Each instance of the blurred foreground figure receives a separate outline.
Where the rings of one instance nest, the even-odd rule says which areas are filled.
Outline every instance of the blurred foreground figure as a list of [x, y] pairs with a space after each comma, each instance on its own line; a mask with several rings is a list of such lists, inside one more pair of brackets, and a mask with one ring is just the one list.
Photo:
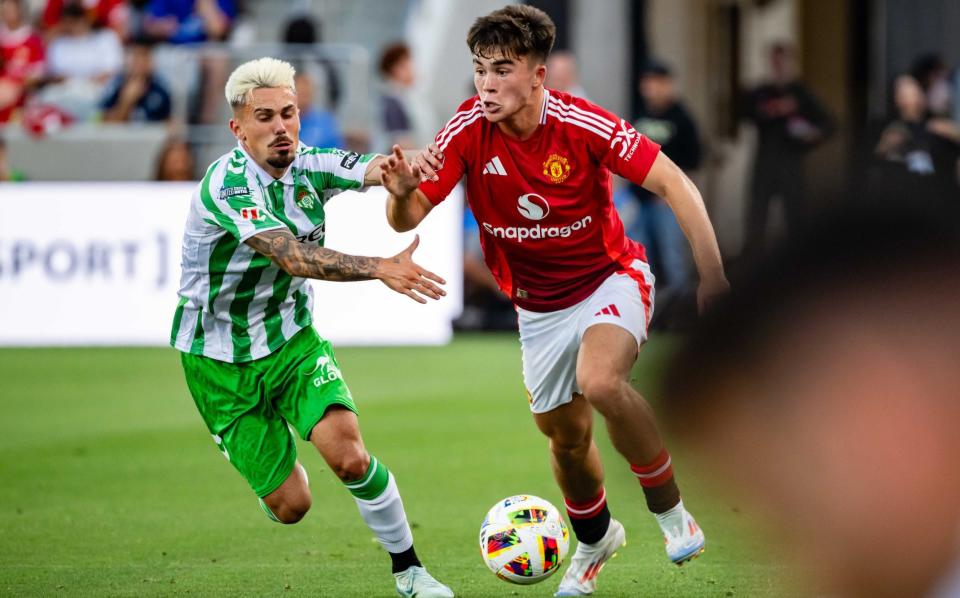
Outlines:
[[668, 383], [670, 417], [677, 432], [686, 436], [709, 460], [728, 487], [777, 526], [776, 543], [796, 552], [800, 564], [814, 569], [809, 577], [831, 596], [871, 597], [960, 596], [960, 436], [958, 432], [960, 375], [960, 242], [957, 231], [923, 215], [899, 213], [842, 218], [785, 248], [751, 281], [733, 283], [734, 294], [715, 309], [676, 357]]

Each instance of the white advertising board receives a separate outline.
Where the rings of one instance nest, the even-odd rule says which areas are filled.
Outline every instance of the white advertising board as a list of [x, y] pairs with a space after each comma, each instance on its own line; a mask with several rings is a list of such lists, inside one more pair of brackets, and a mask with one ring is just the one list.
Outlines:
[[[0, 346], [167, 345], [179, 285], [181, 237], [193, 184], [151, 183], [28, 183], [0, 185]], [[378, 281], [345, 283], [315, 282], [315, 326], [321, 335], [339, 345], [374, 345], [443, 344], [452, 336], [451, 322], [462, 308], [462, 196], [458, 190], [417, 229], [422, 241], [414, 256], [415, 262], [447, 279], [448, 297], [424, 306], [388, 289]], [[397, 234], [385, 223], [385, 191], [377, 187], [364, 193], [348, 192], [334, 197], [327, 206], [327, 248], [360, 255], [390, 256], [401, 251], [414, 239], [414, 233]]]

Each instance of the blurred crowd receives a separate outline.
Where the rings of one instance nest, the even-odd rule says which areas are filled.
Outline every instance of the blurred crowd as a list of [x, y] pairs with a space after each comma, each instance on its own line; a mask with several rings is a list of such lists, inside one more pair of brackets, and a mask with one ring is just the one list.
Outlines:
[[960, 166], [958, 162], [960, 155], [960, 96], [956, 72], [937, 54], [927, 54], [918, 57], [909, 72], [899, 75], [893, 84], [891, 118], [881, 127], [874, 149], [874, 162], [869, 175], [870, 191], [888, 202], [904, 201], [908, 197], [922, 198], [945, 205], [956, 204], [960, 196]]
[[44, 122], [32, 123], [33, 118], [65, 124], [101, 119], [108, 122], [167, 122], [171, 116], [171, 95], [167, 83], [154, 70], [153, 49], [156, 44], [191, 44], [208, 41], [223, 41], [230, 35], [240, 8], [235, 0], [47, 0], [39, 12], [31, 12], [31, 4], [24, 0], [1, 0], [0, 5], [0, 61], [0, 124], [19, 119], [27, 126], [44, 127]]
[[[239, 54], [231, 50], [250, 48], [257, 40], [242, 0], [0, 0], [0, 132], [6, 127], [21, 127], [29, 134], [39, 138], [78, 124], [99, 123], [166, 126], [171, 137], [157, 157], [156, 175], [163, 180], [193, 180], [202, 166], [195, 158], [196, 144], [187, 133], [192, 125], [222, 125], [226, 116], [221, 90]], [[384, 49], [378, 63], [383, 85], [378, 86], [374, 122], [362, 130], [344, 130], [335, 113], [344, 100], [344, 65], [336, 64], [314, 49], [322, 42], [320, 21], [292, 5], [281, 18], [280, 43], [299, 52], [297, 83], [304, 143], [322, 147], [344, 147], [359, 151], [386, 151], [393, 142], [411, 148], [417, 112], [408, 97], [415, 80], [411, 52], [404, 43], [393, 43]], [[0, 163], [0, 181], [24, 177], [14, 175]]]

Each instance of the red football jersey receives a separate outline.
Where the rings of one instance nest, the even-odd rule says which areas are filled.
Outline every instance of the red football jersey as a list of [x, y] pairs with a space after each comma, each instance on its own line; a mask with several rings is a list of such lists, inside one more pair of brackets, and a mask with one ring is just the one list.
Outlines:
[[[444, 155], [444, 165], [438, 172], [439, 182], [427, 181], [419, 187], [434, 205], [443, 201], [464, 174], [467, 179], [467, 200], [477, 220], [485, 261], [504, 292], [521, 308], [539, 312], [556, 311], [573, 305], [590, 296], [614, 271], [634, 272], [630, 265], [636, 260], [647, 261], [642, 245], [627, 238], [612, 199], [612, 172], [641, 185], [661, 148], [638, 132], [626, 121], [587, 101], [561, 92], [545, 89], [539, 127], [529, 139], [519, 140], [508, 136], [485, 118], [478, 96], [466, 101], [435, 139]], [[637, 278], [646, 302], [650, 290], [642, 277]]]

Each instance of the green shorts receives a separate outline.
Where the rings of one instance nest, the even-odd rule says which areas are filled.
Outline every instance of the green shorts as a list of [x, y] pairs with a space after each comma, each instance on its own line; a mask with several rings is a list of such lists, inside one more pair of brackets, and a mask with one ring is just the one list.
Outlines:
[[290, 474], [296, 462], [296, 447], [292, 434], [294, 430], [303, 440], [308, 440], [312, 430], [331, 406], [338, 405], [358, 413], [350, 392], [344, 381], [330, 343], [320, 338], [311, 325], [296, 334], [277, 351], [261, 359], [235, 364], [187, 353], [181, 354], [187, 385], [199, 411], [215, 441], [225, 456], [248, 482], [257, 496], [262, 498], [277, 489]]

